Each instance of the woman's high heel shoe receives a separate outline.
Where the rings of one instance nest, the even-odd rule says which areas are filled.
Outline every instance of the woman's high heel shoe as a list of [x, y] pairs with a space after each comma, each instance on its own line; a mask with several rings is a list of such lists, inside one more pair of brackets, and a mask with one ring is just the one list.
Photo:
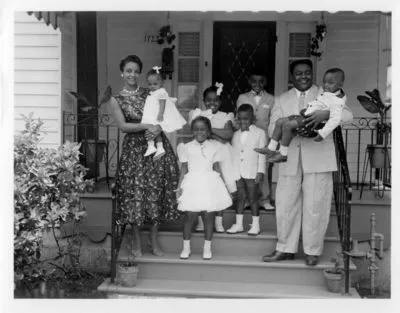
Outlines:
[[152, 254], [156, 256], [160, 257], [164, 255], [162, 251], [158, 248], [153, 248], [153, 246], [151, 241], [148, 241], [148, 246]]

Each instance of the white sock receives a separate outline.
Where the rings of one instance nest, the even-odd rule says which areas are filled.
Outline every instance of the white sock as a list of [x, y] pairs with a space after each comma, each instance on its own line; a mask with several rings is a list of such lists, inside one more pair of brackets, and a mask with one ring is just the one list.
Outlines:
[[160, 142], [158, 142], [157, 141], [156, 146], [158, 149], [163, 148], [163, 144], [161, 140]]
[[155, 143], [154, 140], [148, 140], [148, 147], [152, 147], [153, 145], [153, 148]]
[[239, 227], [243, 228], [243, 214], [236, 214], [236, 223]]
[[279, 142], [273, 139], [271, 139], [268, 146], [268, 149], [272, 151], [276, 151], [278, 143]]
[[186, 250], [190, 250], [190, 240], [183, 240], [183, 249]]
[[259, 227], [259, 216], [252, 216], [252, 226], [258, 225]]
[[205, 240], [204, 243], [204, 250], [210, 250], [211, 248], [211, 241]]
[[279, 151], [281, 155], [286, 156], [287, 156], [288, 152], [288, 147], [282, 146], [281, 144], [280, 149]]

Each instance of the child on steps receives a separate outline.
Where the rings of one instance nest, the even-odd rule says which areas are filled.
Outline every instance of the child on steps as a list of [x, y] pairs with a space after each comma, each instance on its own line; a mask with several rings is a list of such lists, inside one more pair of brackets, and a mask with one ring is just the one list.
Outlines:
[[232, 205], [232, 201], [228, 191], [221, 177], [220, 165], [221, 155], [221, 143], [215, 140], [210, 140], [211, 132], [211, 123], [209, 119], [203, 116], [199, 116], [191, 122], [191, 127], [194, 138], [195, 139], [186, 144], [179, 144], [177, 148], [178, 157], [182, 165], [177, 192], [178, 204], [178, 210], [182, 211], [186, 213], [183, 233], [183, 249], [180, 258], [185, 259], [189, 258], [191, 253], [190, 244], [191, 233], [192, 227], [200, 212], [204, 214], [205, 222], [203, 259], [208, 260], [212, 258], [211, 243], [213, 232], [213, 225], [216, 212], [223, 210]]
[[[233, 113], [226, 113], [219, 110], [221, 103], [221, 95], [223, 87], [223, 83], [216, 83], [215, 86], [210, 86], [204, 90], [203, 95], [204, 108], [202, 109], [198, 108], [189, 112], [189, 123], [195, 118], [199, 116], [207, 117], [211, 121], [212, 131], [211, 138], [216, 140], [222, 143], [221, 150], [221, 158], [220, 165], [222, 174], [228, 190], [232, 195], [233, 199], [237, 190], [236, 185], [236, 180], [238, 179], [238, 175], [234, 170], [233, 163], [232, 148], [230, 141], [233, 135], [233, 125], [234, 117]], [[219, 233], [224, 233], [222, 210], [216, 213], [215, 224], [215, 231]], [[204, 225], [201, 217], [199, 216], [196, 228], [196, 231], [204, 231]]]
[[249, 104], [242, 104], [237, 111], [237, 118], [240, 129], [234, 133], [232, 141], [234, 161], [234, 167], [239, 170], [240, 178], [237, 182], [238, 196], [236, 206], [236, 222], [226, 231], [230, 234], [244, 232], [243, 223], [243, 215], [246, 197], [249, 201], [252, 213], [252, 223], [247, 235], [257, 235], [260, 233], [259, 212], [259, 184], [262, 183], [266, 169], [265, 155], [260, 154], [254, 151], [257, 148], [265, 147], [266, 142], [266, 136], [264, 130], [254, 125], [254, 112], [253, 107]]

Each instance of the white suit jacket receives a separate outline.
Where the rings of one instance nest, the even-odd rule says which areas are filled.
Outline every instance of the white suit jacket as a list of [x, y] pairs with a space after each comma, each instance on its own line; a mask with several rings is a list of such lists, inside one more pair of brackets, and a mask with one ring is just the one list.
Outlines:
[[236, 170], [237, 170], [240, 177], [248, 179], [255, 179], [258, 172], [265, 174], [266, 166], [266, 159], [265, 155], [255, 152], [253, 148], [263, 148], [266, 144], [266, 140], [265, 131], [254, 125], [249, 126], [249, 133], [243, 145], [240, 139], [242, 131], [240, 130], [236, 131], [233, 136], [232, 140], [233, 154], [233, 163]]
[[[307, 138], [299, 136], [294, 137], [289, 146], [287, 162], [279, 164], [279, 175], [296, 175], [298, 164], [301, 160], [304, 173], [312, 173], [336, 171], [337, 169], [336, 157], [332, 134], [330, 134], [322, 142], [315, 142], [313, 138]], [[269, 134], [272, 135], [277, 119], [300, 113], [298, 105], [299, 101], [295, 88], [290, 89], [290, 90], [275, 98], [275, 103], [271, 113], [269, 129]], [[306, 99], [306, 103], [315, 100], [320, 91], [317, 86], [313, 85], [309, 90]], [[353, 115], [346, 105], [342, 112], [342, 122], [351, 122]]]
[[256, 103], [255, 97], [255, 93], [252, 91], [242, 94], [240, 94], [237, 100], [236, 107], [239, 108], [239, 106], [245, 103], [251, 104], [254, 110], [255, 118], [256, 119], [254, 124], [258, 127], [264, 129], [268, 139], [268, 129], [271, 111], [274, 104], [274, 97], [265, 91], [262, 91], [260, 94], [261, 98], [259, 104]]

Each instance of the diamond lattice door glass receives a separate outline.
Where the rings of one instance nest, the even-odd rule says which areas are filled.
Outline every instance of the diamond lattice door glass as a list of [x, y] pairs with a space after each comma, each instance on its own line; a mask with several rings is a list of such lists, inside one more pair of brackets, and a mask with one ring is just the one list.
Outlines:
[[213, 58], [213, 83], [217, 82], [223, 82], [224, 86], [224, 95], [222, 109], [224, 111], [234, 111], [237, 98], [242, 93], [249, 91], [248, 80], [249, 75], [254, 71], [266, 74], [268, 83], [266, 88], [269, 93], [273, 94], [274, 89], [275, 63], [276, 22], [214, 22], [214, 29]]

